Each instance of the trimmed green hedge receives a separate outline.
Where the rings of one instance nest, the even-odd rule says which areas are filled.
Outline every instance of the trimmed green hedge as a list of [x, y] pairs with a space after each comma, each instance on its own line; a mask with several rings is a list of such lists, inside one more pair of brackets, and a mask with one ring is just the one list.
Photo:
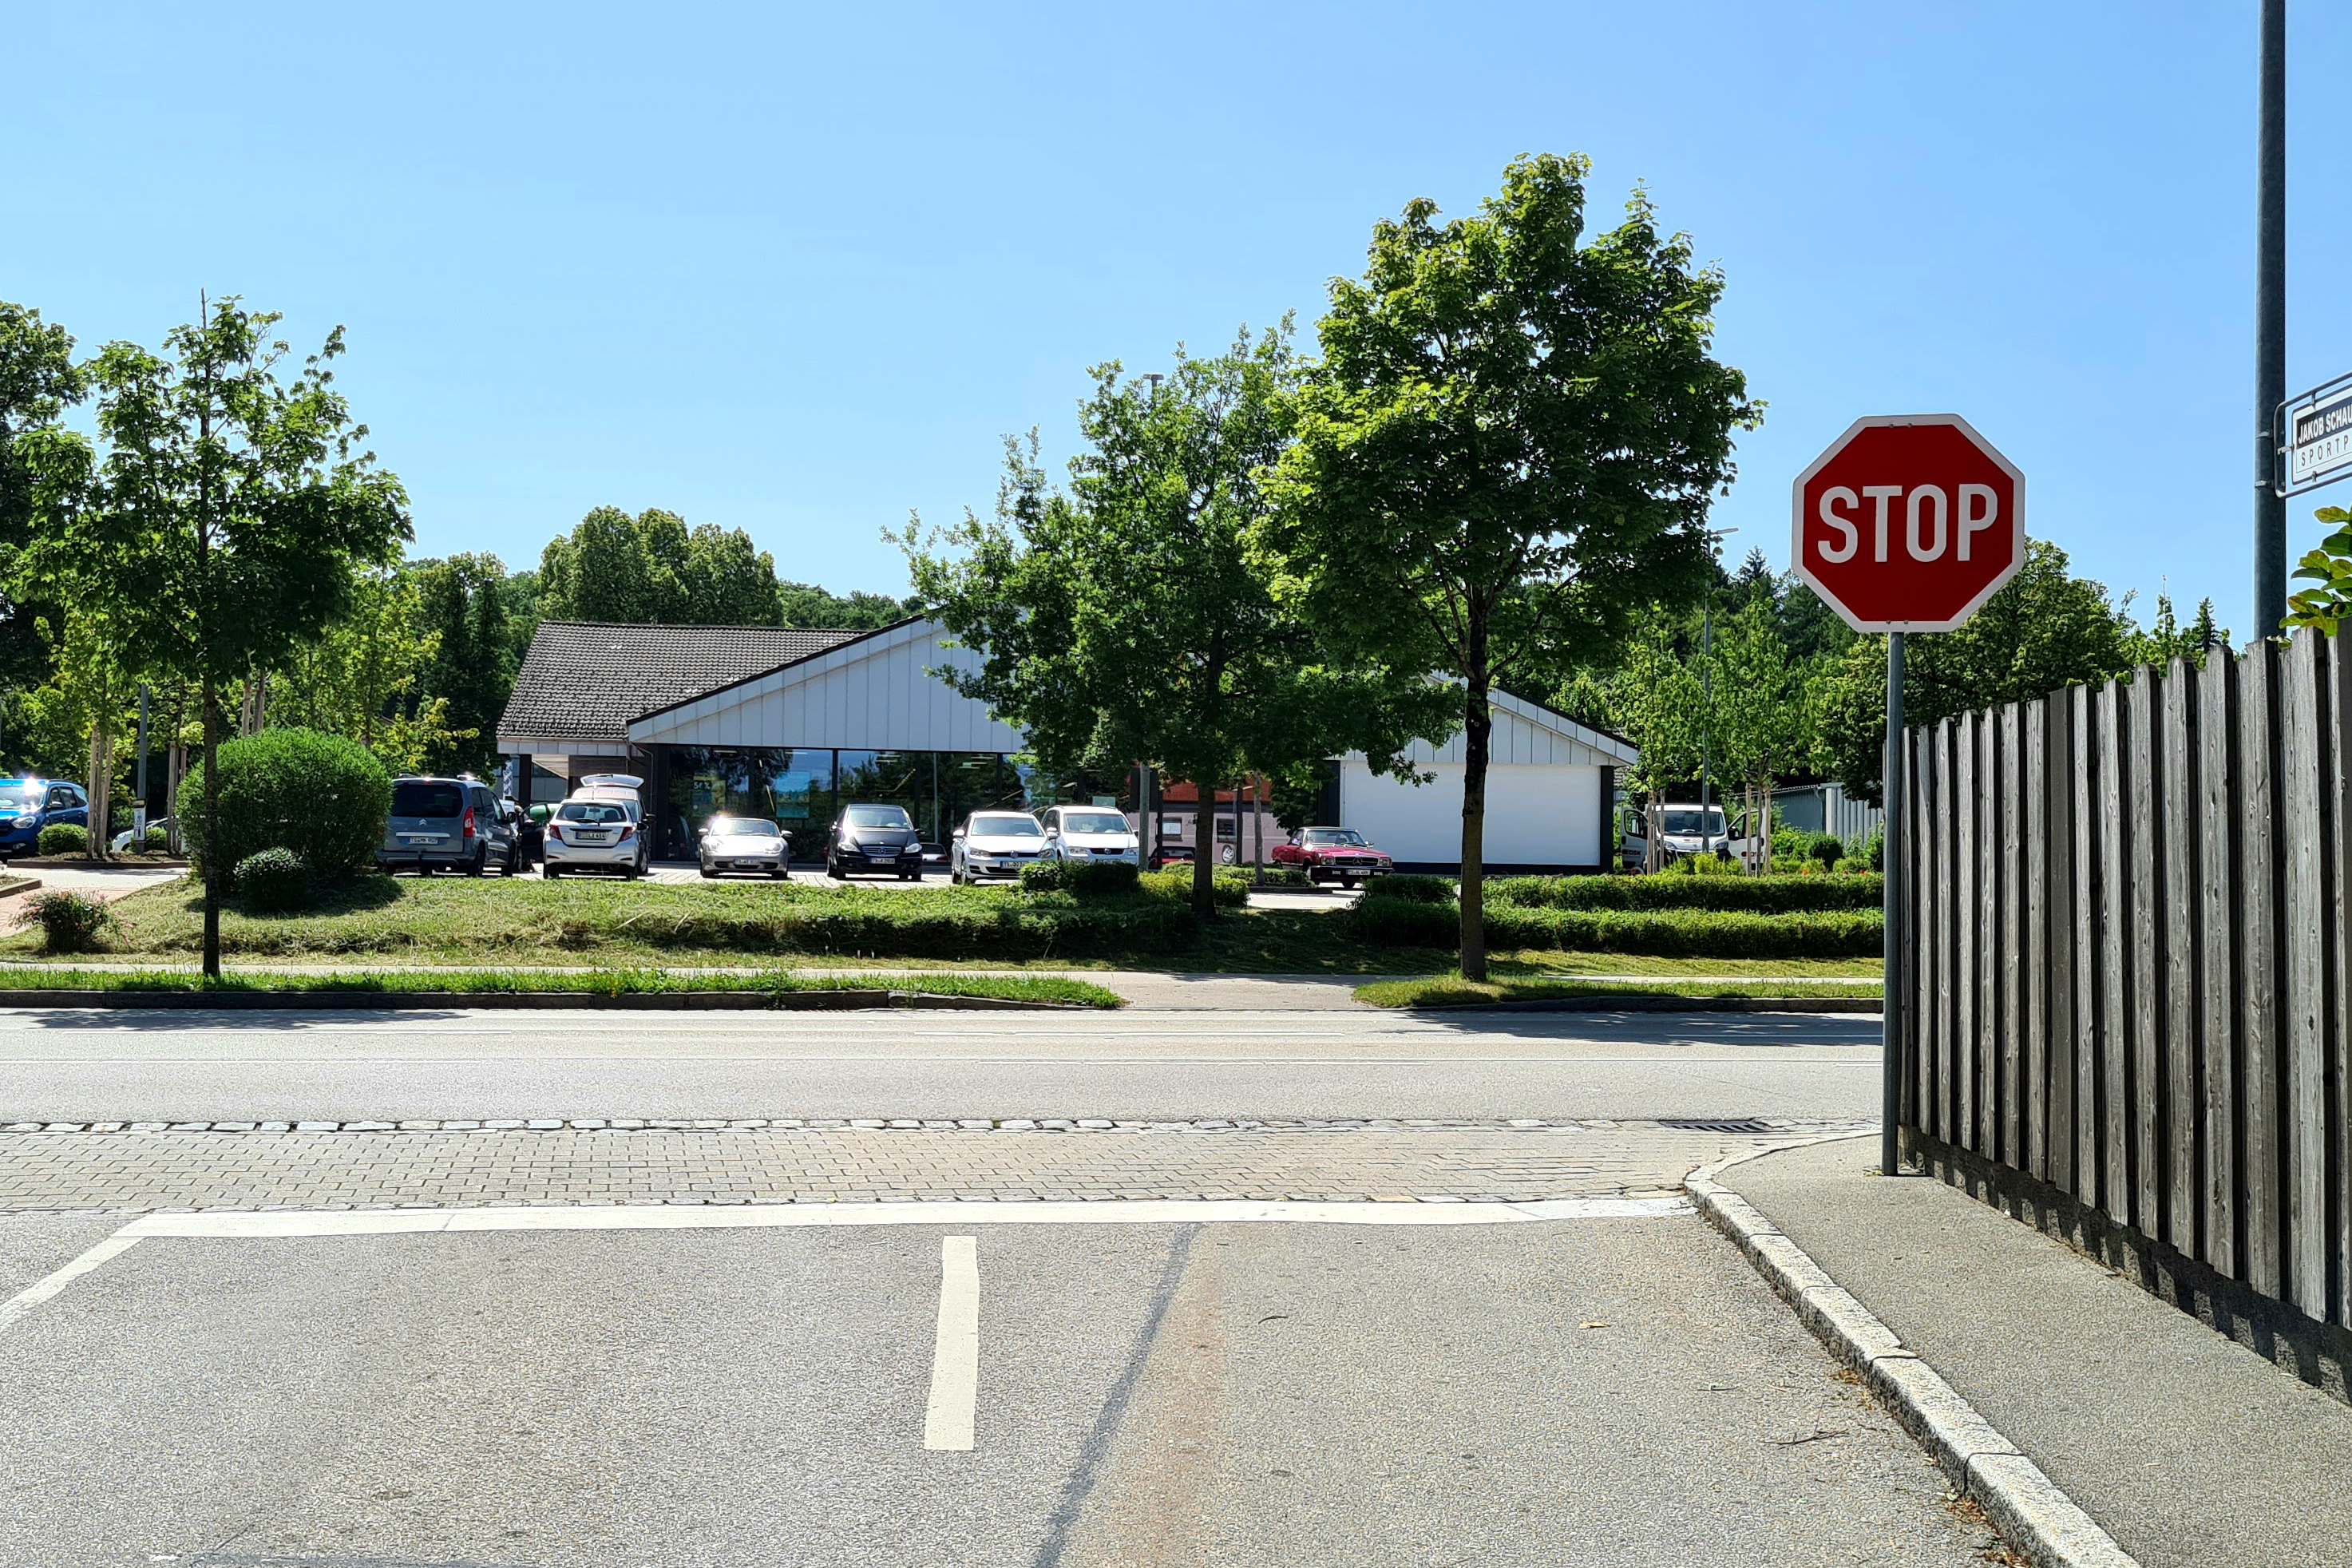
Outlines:
[[[1483, 921], [1486, 940], [1491, 949], [1533, 949], [1623, 953], [1631, 955], [1738, 958], [1821, 958], [1872, 955], [1883, 951], [1883, 921], [1876, 910], [1827, 910], [1773, 914], [1685, 909], [1643, 910], [1570, 910], [1488, 902]], [[1458, 942], [1460, 916], [1456, 904], [1368, 898], [1349, 913], [1350, 933], [1361, 942], [1379, 946], [1453, 947]]]
[[958, 959], [1067, 957], [1181, 950], [1194, 942], [1198, 923], [1189, 909], [1162, 900], [1081, 902], [1066, 894], [1045, 894], [989, 909], [844, 910], [793, 905], [761, 910], [761, 900], [745, 900], [742, 912], [702, 913], [631, 923], [631, 933], [656, 947], [846, 955]]
[[1609, 876], [1518, 877], [1492, 879], [1485, 885], [1488, 908], [1500, 904], [1534, 909], [1616, 910], [1706, 910], [1764, 914], [1881, 909], [1885, 896], [1882, 877], [1815, 875], [1754, 878], [1706, 876], [1645, 877]]
[[39, 829], [36, 843], [37, 853], [43, 858], [83, 853], [87, 850], [89, 840], [87, 830], [80, 824], [58, 823], [47, 826]]
[[[224, 742], [216, 749], [220, 773], [217, 804], [220, 860], [231, 868], [260, 850], [276, 847], [292, 851], [316, 876], [331, 877], [373, 868], [387, 826], [393, 784], [382, 763], [354, 741], [304, 729], [272, 730]], [[183, 837], [193, 859], [207, 862], [202, 763], [190, 768], [182, 784]]]
[[[1142, 874], [1136, 882], [1139, 890], [1153, 898], [1171, 900], [1188, 904], [1192, 897], [1194, 873], [1189, 866], [1181, 866]], [[1245, 905], [1251, 884], [1248, 875], [1227, 868], [1218, 868], [1212, 877], [1213, 902], [1216, 908], [1239, 908]]]
[[1367, 885], [1363, 901], [1410, 901], [1429, 904], [1452, 903], [1455, 897], [1455, 883], [1453, 879], [1431, 875], [1391, 874], [1373, 877]]

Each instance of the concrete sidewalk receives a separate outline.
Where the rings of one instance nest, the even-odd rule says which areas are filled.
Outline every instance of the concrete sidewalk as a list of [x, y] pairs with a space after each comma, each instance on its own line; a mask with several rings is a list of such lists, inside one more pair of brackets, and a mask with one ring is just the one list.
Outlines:
[[1877, 1178], [1874, 1136], [1785, 1151], [1727, 1169], [1717, 1180], [1746, 1198], [1966, 1398], [2147, 1568], [2275, 1568], [2352, 1563], [2352, 1411], [2090, 1260], [1929, 1177]]

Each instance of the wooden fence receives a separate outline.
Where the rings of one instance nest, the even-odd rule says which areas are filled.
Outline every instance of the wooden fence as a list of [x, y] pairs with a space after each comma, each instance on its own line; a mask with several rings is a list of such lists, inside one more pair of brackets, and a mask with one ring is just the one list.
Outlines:
[[1907, 968], [1902, 1122], [1912, 1148], [1942, 1143], [2031, 1177], [2106, 1218], [2324, 1324], [2352, 1325], [2352, 845], [2347, 752], [2352, 742], [2352, 641], [2305, 635], [2086, 689], [1908, 731], [1908, 896], [1898, 921]]

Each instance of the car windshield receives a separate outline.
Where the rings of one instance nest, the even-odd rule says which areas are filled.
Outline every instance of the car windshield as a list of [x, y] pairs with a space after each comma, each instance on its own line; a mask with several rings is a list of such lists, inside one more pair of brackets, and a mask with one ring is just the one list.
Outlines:
[[1309, 830], [1304, 834], [1303, 844], [1306, 847], [1364, 847], [1365, 841], [1356, 830], [1340, 829]]
[[454, 783], [422, 781], [403, 781], [394, 785], [391, 816], [408, 817], [453, 817], [462, 815], [465, 808], [462, 786]]
[[845, 809], [843, 821], [845, 826], [911, 830], [913, 826], [910, 818], [903, 807], [892, 805], [852, 805]]
[[719, 817], [712, 819], [709, 826], [709, 831], [712, 837], [772, 837], [780, 836], [780, 830], [774, 822], [765, 819]]
[[613, 825], [628, 821], [627, 814], [617, 805], [603, 803], [576, 801], [564, 804], [558, 814], [560, 819], [565, 822], [595, 825]]
[[1034, 817], [1020, 814], [978, 815], [971, 819], [968, 830], [973, 836], [1029, 838], [1042, 837], [1042, 827]]
[[1128, 824], [1122, 815], [1108, 811], [1081, 811], [1066, 813], [1062, 820], [1065, 831], [1080, 834], [1121, 834], [1128, 831]]
[[[1700, 809], [1696, 808], [1666, 809], [1663, 814], [1663, 832], [1675, 835], [1698, 835], [1702, 833]], [[1704, 831], [1706, 835], [1721, 835], [1724, 831], [1724, 818], [1720, 809], [1710, 808], [1706, 812], [1706, 825]]]

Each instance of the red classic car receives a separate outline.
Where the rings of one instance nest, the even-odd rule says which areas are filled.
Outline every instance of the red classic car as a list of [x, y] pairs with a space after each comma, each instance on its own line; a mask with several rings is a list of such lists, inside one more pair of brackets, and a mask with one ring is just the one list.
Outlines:
[[1293, 835], [1291, 842], [1273, 848], [1272, 857], [1276, 864], [1306, 869], [1311, 882], [1320, 883], [1336, 879], [1353, 888], [1375, 874], [1392, 869], [1392, 858], [1367, 842], [1358, 831], [1344, 827], [1309, 826]]

